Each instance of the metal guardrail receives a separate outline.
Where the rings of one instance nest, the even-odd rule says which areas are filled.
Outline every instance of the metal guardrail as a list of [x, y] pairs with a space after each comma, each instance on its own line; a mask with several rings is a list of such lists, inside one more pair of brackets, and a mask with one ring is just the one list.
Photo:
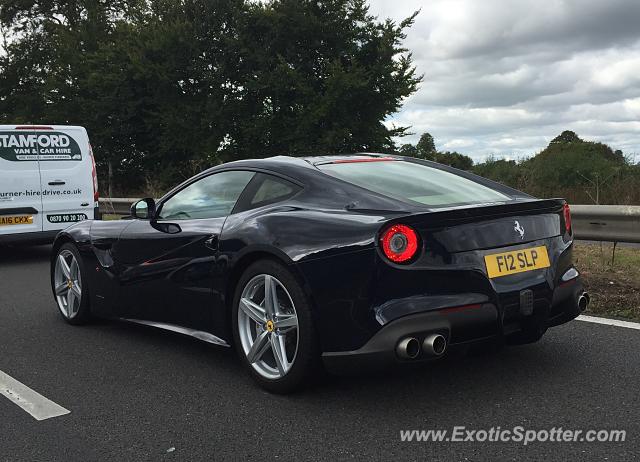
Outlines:
[[133, 203], [140, 199], [134, 198], [99, 198], [99, 208], [101, 214], [126, 215], [130, 215], [130, 208]]
[[[640, 206], [594, 205], [571, 205], [572, 223], [576, 239], [598, 241], [619, 242], [640, 243]], [[104, 214], [130, 215], [130, 206], [139, 199], [133, 198], [100, 198], [100, 212]]]
[[635, 243], [640, 243], [640, 206], [604, 205], [571, 205], [572, 223], [576, 239], [586, 240]]

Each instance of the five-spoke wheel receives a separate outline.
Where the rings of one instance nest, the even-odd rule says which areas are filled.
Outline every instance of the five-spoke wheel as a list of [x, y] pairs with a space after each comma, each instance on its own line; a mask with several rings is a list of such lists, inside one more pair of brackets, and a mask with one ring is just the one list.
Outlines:
[[73, 323], [79, 323], [84, 321], [88, 316], [88, 304], [82, 292], [86, 290], [83, 286], [82, 264], [76, 248], [70, 244], [65, 244], [60, 248], [55, 257], [52, 267], [52, 285], [54, 296], [60, 311], [66, 320]]
[[238, 314], [238, 323], [241, 345], [249, 362], [258, 373], [269, 379], [275, 379], [283, 377], [288, 373], [295, 358], [298, 347], [298, 322], [295, 307], [291, 297], [282, 283], [276, 278], [268, 274], [260, 274], [255, 276], [245, 285], [240, 300]]
[[233, 318], [234, 339], [240, 358], [257, 381], [264, 387], [270, 391], [281, 393], [289, 392], [297, 388], [317, 370], [319, 355], [315, 331], [313, 327], [310, 306], [306, 295], [296, 277], [282, 264], [269, 260], [263, 260], [255, 263], [246, 270], [238, 282], [234, 303]]

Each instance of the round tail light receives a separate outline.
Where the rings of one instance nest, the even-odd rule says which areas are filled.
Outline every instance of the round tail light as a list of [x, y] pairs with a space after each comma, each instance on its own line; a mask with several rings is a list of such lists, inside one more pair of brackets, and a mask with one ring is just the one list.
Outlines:
[[396, 263], [402, 263], [407, 262], [413, 258], [416, 254], [418, 249], [418, 236], [414, 229], [408, 226], [400, 224], [395, 224], [386, 229], [381, 236], [381, 241], [383, 252], [388, 259]]

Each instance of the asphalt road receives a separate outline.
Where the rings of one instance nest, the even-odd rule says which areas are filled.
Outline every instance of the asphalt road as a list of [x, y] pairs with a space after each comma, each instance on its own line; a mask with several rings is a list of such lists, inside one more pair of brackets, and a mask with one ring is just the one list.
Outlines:
[[[72, 412], [40, 422], [0, 394], [0, 460], [119, 460], [379, 460], [629, 460], [640, 457], [640, 331], [576, 321], [552, 330], [539, 344], [509, 348], [496, 354], [455, 356], [420, 369], [357, 377], [329, 377], [306, 391], [287, 397], [269, 395], [255, 386], [238, 364], [232, 351], [163, 331], [113, 322], [100, 322], [83, 328], [66, 325], [57, 312], [48, 287], [48, 247], [0, 250], [0, 370]], [[485, 430], [521, 426], [527, 429], [624, 429], [627, 433], [626, 442], [595, 443], [577, 442], [568, 443], [460, 442], [401, 442], [400, 431], [411, 429], [451, 429], [456, 426]]]

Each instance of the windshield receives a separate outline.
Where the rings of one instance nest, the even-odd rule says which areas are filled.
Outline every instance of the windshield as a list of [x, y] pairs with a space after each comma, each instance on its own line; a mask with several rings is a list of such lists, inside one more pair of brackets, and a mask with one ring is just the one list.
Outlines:
[[378, 193], [403, 200], [408, 200], [431, 206], [443, 206], [505, 201], [511, 198], [493, 189], [458, 175], [421, 164], [397, 160], [386, 160], [369, 162], [345, 162], [321, 164], [317, 167], [324, 172], [338, 178]]

